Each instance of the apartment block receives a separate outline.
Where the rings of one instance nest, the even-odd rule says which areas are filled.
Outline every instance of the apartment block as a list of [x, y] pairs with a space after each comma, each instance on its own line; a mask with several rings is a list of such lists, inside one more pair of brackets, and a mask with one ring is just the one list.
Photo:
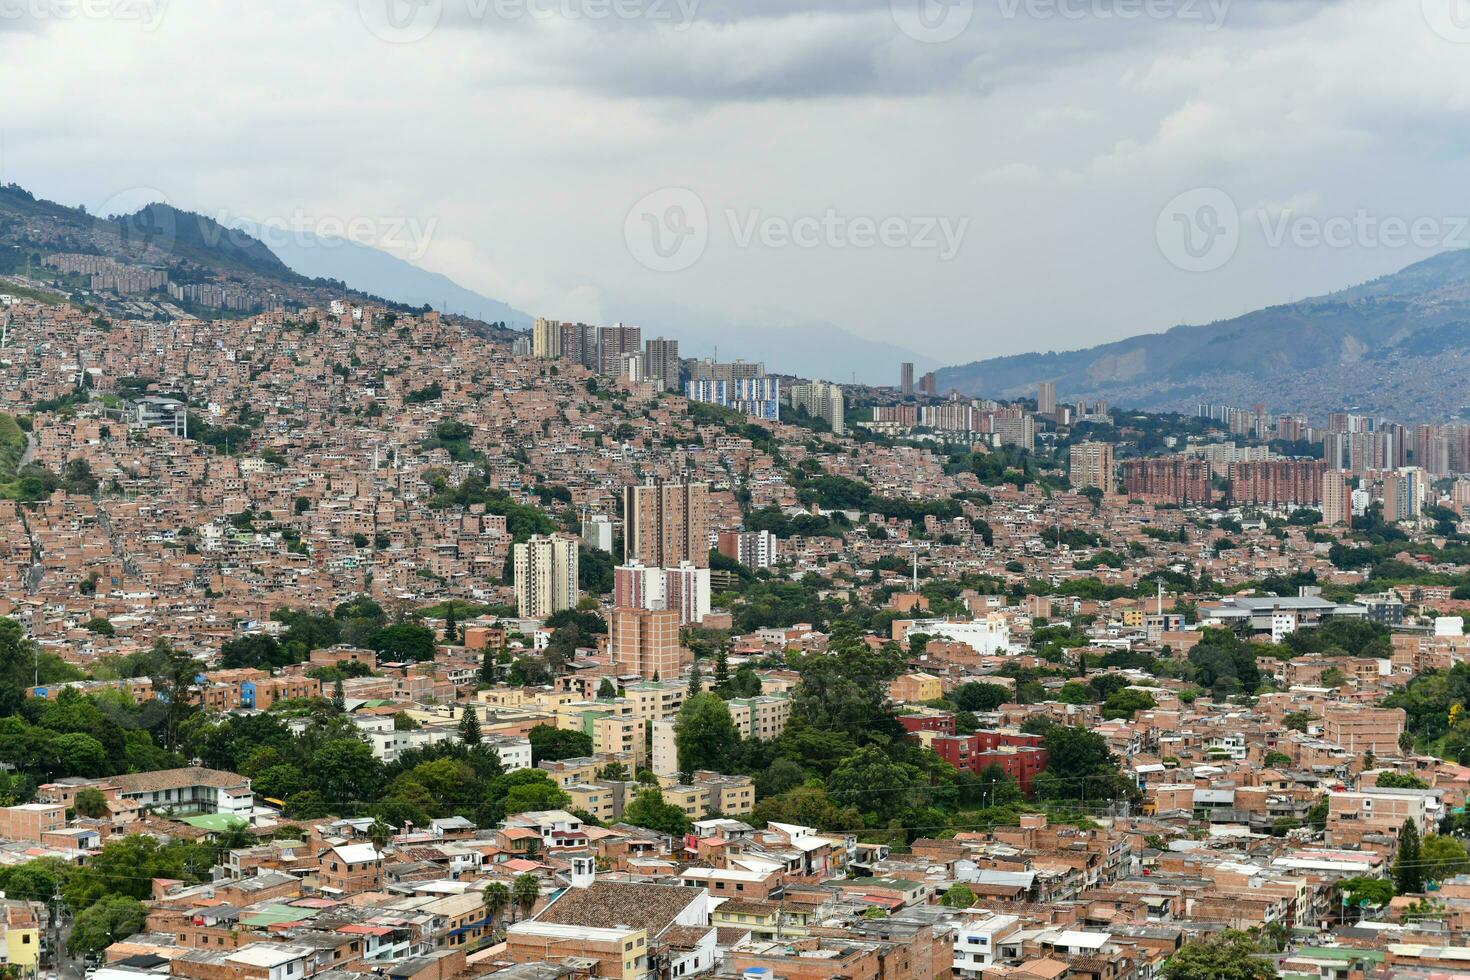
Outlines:
[[625, 530], [624, 562], [637, 561], [648, 567], [671, 568], [687, 562], [696, 567], [708, 567], [710, 509], [709, 504], [709, 485], [699, 481], [656, 481], [647, 484], [625, 487], [623, 495]]
[[578, 540], [568, 535], [533, 535], [528, 542], [514, 545], [514, 581], [518, 612], [522, 618], [544, 619], [559, 611], [574, 608], [580, 597], [578, 581]]
[[1115, 489], [1113, 448], [1111, 444], [1098, 442], [1084, 442], [1073, 445], [1070, 450], [1070, 482], [1074, 488], [1096, 487], [1110, 494]]
[[63, 828], [66, 824], [66, 807], [58, 804], [31, 803], [0, 808], [0, 838], [16, 841], [40, 841], [43, 835]]

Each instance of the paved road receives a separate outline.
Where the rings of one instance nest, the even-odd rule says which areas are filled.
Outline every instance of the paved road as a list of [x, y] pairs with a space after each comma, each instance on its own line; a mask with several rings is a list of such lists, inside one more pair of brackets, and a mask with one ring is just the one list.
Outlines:
[[36, 445], [36, 441], [34, 437], [30, 432], [25, 434], [27, 444], [25, 449], [18, 462], [17, 469], [23, 468], [30, 462], [34, 455]]

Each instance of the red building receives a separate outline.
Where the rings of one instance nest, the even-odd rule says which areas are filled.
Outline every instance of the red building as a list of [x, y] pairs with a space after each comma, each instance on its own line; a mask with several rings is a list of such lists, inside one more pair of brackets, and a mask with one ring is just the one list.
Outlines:
[[922, 731], [950, 735], [954, 735], [956, 729], [954, 713], [946, 711], [929, 711], [921, 713], [898, 715], [897, 719], [906, 732], [911, 734]]
[[1210, 462], [1203, 460], [1177, 457], [1153, 457], [1129, 460], [1123, 463], [1124, 488], [1128, 496], [1164, 498], [1179, 503], [1209, 503], [1213, 497]]
[[1324, 461], [1314, 460], [1281, 460], [1235, 463], [1229, 465], [1230, 499], [1232, 503], [1252, 504], [1269, 506], [1320, 505], [1323, 499]]
[[1042, 737], [1018, 732], [979, 731], [969, 735], [936, 735], [932, 740], [931, 746], [939, 756], [957, 769], [967, 769], [977, 775], [990, 765], [997, 765], [1016, 780], [1023, 794], [1030, 796], [1032, 779], [1047, 766], [1047, 755]]

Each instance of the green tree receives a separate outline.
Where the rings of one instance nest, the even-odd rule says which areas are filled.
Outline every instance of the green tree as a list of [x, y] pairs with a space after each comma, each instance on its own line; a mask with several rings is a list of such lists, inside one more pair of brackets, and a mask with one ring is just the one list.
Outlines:
[[903, 660], [895, 645], [872, 651], [845, 622], [834, 625], [827, 653], [807, 656], [796, 661], [802, 679], [792, 693], [792, 717], [815, 729], [846, 733], [851, 737], [866, 740], [879, 733], [899, 738], [902, 734], [887, 707], [887, 684], [902, 670]]
[[169, 749], [176, 749], [179, 724], [197, 709], [191, 702], [191, 698], [204, 669], [204, 665], [190, 654], [176, 649], [160, 638], [155, 642], [152, 653], [157, 658], [158, 666], [152, 678], [156, 698], [166, 706], [164, 733], [164, 746]]
[[686, 703], [698, 697], [703, 691], [703, 675], [699, 664], [696, 660], [690, 668], [688, 680], [688, 688], [686, 694]]
[[511, 891], [505, 884], [497, 881], [492, 883], [486, 887], [483, 893], [483, 899], [490, 924], [489, 932], [494, 935], [496, 928], [496, 921], [502, 912], [508, 908], [512, 900]]
[[732, 750], [740, 743], [740, 735], [734, 724], [726, 703], [713, 693], [701, 693], [685, 701], [676, 719], [675, 732], [680, 770], [686, 774], [703, 769], [723, 772], [727, 770]]
[[690, 819], [680, 808], [664, 801], [661, 791], [651, 787], [639, 791], [632, 802], [624, 808], [623, 821], [633, 825], [679, 837], [689, 831], [691, 824]]
[[1466, 846], [1452, 836], [1432, 833], [1424, 838], [1420, 847], [1420, 855], [1423, 867], [1423, 875], [1427, 880], [1442, 881], [1470, 871], [1470, 857], [1467, 853]]
[[951, 692], [949, 700], [960, 710], [979, 712], [993, 711], [1014, 698], [1010, 689], [1001, 685], [982, 682], [968, 682], [957, 687]]
[[518, 876], [514, 879], [512, 889], [512, 898], [522, 917], [528, 915], [533, 911], [540, 896], [540, 881], [535, 875], [527, 873]]
[[308, 788], [307, 778], [295, 764], [282, 763], [264, 769], [252, 777], [252, 789], [262, 797], [284, 801], [287, 798]]
[[83, 867], [71, 874], [62, 887], [62, 894], [70, 908], [80, 911], [114, 894], [141, 900], [150, 897], [152, 878], [174, 878], [188, 883], [206, 880], [214, 857], [211, 847], [202, 843], [179, 841], [162, 844], [157, 839], [142, 835], [130, 835], [110, 842]]
[[101, 791], [92, 787], [87, 787], [78, 791], [75, 797], [74, 807], [78, 815], [94, 819], [104, 817], [108, 812], [107, 802]]
[[412, 624], [398, 624], [380, 630], [369, 640], [369, 646], [378, 653], [380, 660], [421, 662], [434, 660], [437, 649], [434, 633], [426, 627]]
[[868, 746], [857, 751], [842, 762], [827, 779], [827, 789], [832, 801], [840, 806], [850, 805], [863, 812], [875, 814], [878, 820], [886, 822], [907, 809], [928, 805], [929, 799], [929, 782], [927, 776], [915, 766], [895, 761], [877, 746]]
[[458, 729], [462, 743], [468, 746], [479, 746], [482, 742], [482, 735], [477, 712], [471, 707], [465, 707]]
[[1306, 711], [1294, 711], [1286, 714], [1283, 719], [1283, 725], [1286, 729], [1306, 733], [1312, 722], [1317, 720], [1316, 716]]
[[971, 908], [977, 899], [974, 893], [965, 883], [961, 882], [953, 885], [945, 892], [942, 902], [946, 907], [961, 908]]
[[496, 683], [499, 675], [498, 656], [494, 648], [487, 646], [482, 653], [480, 673], [481, 684], [492, 685]]
[[1122, 775], [1116, 759], [1102, 736], [1083, 728], [1054, 725], [1044, 734], [1048, 755], [1048, 766], [1032, 781], [1037, 797], [1044, 799], [1076, 799], [1100, 802], [1115, 800], [1135, 800], [1140, 795], [1136, 786]]
[[112, 894], [77, 914], [67, 944], [72, 955], [91, 955], [99, 953], [112, 944], [142, 931], [147, 912], [143, 903], [135, 898]]
[[755, 778], [757, 798], [764, 798], [779, 795], [802, 785], [805, 780], [805, 773], [801, 765], [794, 760], [782, 757], [774, 759], [767, 768]]
[[1165, 963], [1159, 974], [1160, 980], [1275, 980], [1277, 972], [1273, 966], [1259, 955], [1261, 951], [1255, 939], [1245, 932], [1227, 929], [1217, 935], [1202, 937], [1187, 943]]
[[1406, 819], [1400, 828], [1393, 868], [1393, 878], [1396, 891], [1401, 895], [1422, 893], [1424, 885], [1425, 871], [1421, 856], [1421, 844], [1419, 832], [1411, 819]]
[[312, 757], [309, 772], [311, 785], [329, 805], [339, 812], [347, 812], [357, 805], [369, 803], [377, 799], [382, 779], [382, 767], [367, 744], [356, 738], [337, 738], [323, 742]]
[[1339, 887], [1347, 903], [1360, 908], [1380, 908], [1388, 905], [1395, 895], [1393, 883], [1387, 879], [1362, 877], [1347, 878], [1339, 882]]
[[864, 825], [862, 817], [856, 807], [837, 807], [820, 786], [801, 786], [776, 796], [759, 799], [752, 815], [752, 821], [757, 825], [772, 822], [792, 823], [827, 830], [851, 831]]
[[975, 777], [973, 786], [969, 787], [967, 793], [969, 801], [985, 807], [1004, 806], [1020, 802], [1022, 795], [1016, 779], [1005, 771], [1004, 767], [995, 762], [983, 768]]
[[1129, 688], [1125, 688], [1114, 692], [1108, 696], [1103, 706], [1102, 713], [1104, 719], [1132, 718], [1137, 711], [1151, 709], [1157, 706], [1157, 702], [1149, 693]]
[[108, 619], [100, 617], [94, 617], [85, 624], [85, 628], [90, 632], [99, 635], [111, 637], [115, 635], [115, 629], [112, 623]]
[[556, 728], [544, 725], [537, 725], [531, 729], [528, 736], [533, 752], [533, 763], [538, 764], [543, 761], [557, 761], [570, 758], [583, 758], [593, 754], [593, 741], [590, 735], [582, 732]]
[[716, 690], [725, 696], [729, 696], [730, 691], [731, 677], [729, 669], [728, 650], [722, 642], [717, 648], [714, 655], [714, 673], [713, 678]]
[[617, 689], [609, 678], [605, 677], [600, 681], [597, 693], [597, 699], [612, 699], [617, 697]]
[[498, 823], [507, 816], [517, 813], [562, 808], [570, 805], [571, 800], [542, 769], [523, 769], [502, 775], [492, 780], [478, 813], [481, 824], [486, 825]]

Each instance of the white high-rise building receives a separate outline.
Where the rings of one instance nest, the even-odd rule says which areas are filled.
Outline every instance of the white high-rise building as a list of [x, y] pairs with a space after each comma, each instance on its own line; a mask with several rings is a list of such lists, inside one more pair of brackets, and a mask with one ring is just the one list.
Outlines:
[[840, 386], [819, 380], [808, 383], [792, 386], [790, 393], [791, 403], [794, 409], [805, 410], [810, 416], [822, 418], [830, 424], [834, 434], [845, 435], [845, 406], [843, 394]]
[[663, 568], [647, 566], [635, 561], [616, 568], [614, 572], [614, 607], [653, 610], [673, 610], [679, 612], [679, 626], [698, 623], [711, 611], [710, 569], [698, 566], [683, 561], [676, 567]]
[[560, 357], [563, 353], [562, 338], [562, 325], [559, 321], [537, 318], [534, 322], [532, 332], [532, 352], [536, 358], [551, 359]]
[[554, 534], [548, 536], [538, 535], [514, 546], [514, 585], [519, 615], [523, 618], [544, 619], [557, 612], [576, 607], [580, 597], [578, 581], [578, 539], [567, 535]]

